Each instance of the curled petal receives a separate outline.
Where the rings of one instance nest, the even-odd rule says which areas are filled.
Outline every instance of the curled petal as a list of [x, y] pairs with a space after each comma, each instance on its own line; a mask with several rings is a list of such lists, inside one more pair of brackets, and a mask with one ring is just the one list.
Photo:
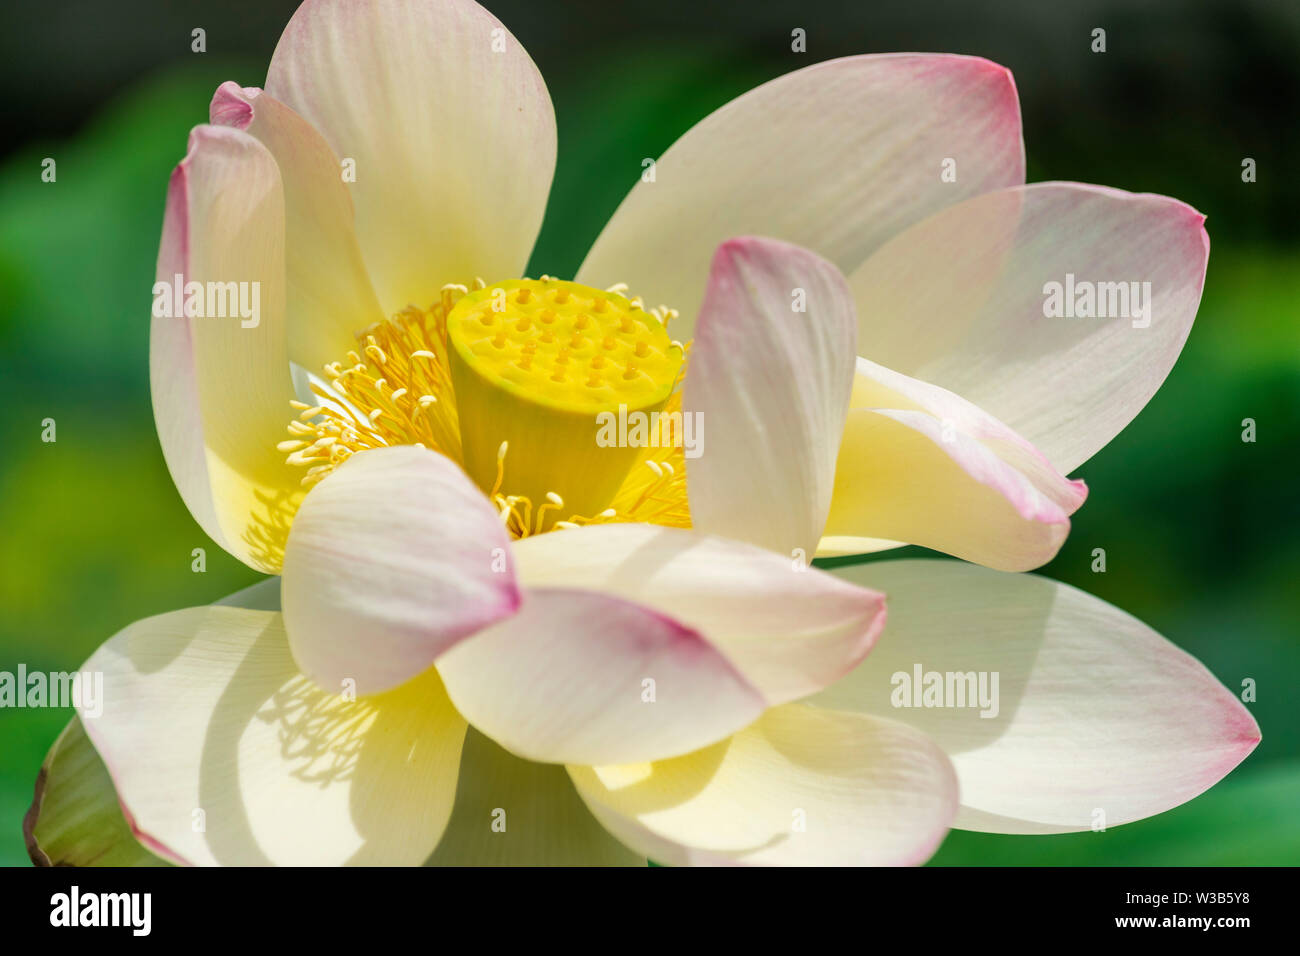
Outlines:
[[612, 524], [550, 533], [517, 541], [514, 552], [521, 582], [526, 588], [588, 589], [642, 604], [696, 632], [725, 655], [772, 706], [812, 693], [839, 678], [865, 657], [885, 624], [884, 595], [864, 588], [849, 587], [828, 573], [808, 567], [804, 557], [787, 558], [753, 545], [685, 530], [634, 524]]
[[289, 535], [282, 581], [284, 617], [295, 659], [305, 673], [327, 688], [351, 679], [358, 693], [367, 694], [389, 689], [423, 672], [454, 643], [516, 612], [521, 599], [510, 556], [509, 539], [492, 506], [458, 466], [440, 454], [413, 445], [364, 451], [352, 457], [310, 491]]
[[1028, 570], [1048, 562], [1056, 554], [1069, 532], [1069, 517], [1086, 499], [1086, 485], [1062, 477], [1040, 451], [995, 418], [951, 392], [907, 377], [860, 358], [840, 453], [822, 553], [854, 551], [863, 538], [883, 538], [921, 545], [1004, 570]]
[[169, 187], [158, 261], [150, 345], [150, 381], [155, 419], [167, 466], [188, 509], [206, 533], [231, 554], [260, 571], [279, 571], [285, 531], [300, 496], [300, 477], [275, 448], [282, 440], [293, 394], [286, 343], [283, 191], [275, 160], [257, 140], [240, 130], [202, 125], [191, 133], [188, 156], [175, 169]]
[[699, 530], [758, 544], [783, 554], [814, 553], [830, 506], [836, 459], [853, 381], [857, 323], [847, 285], [836, 267], [803, 249], [773, 240], [746, 238], [726, 241], [716, 252], [684, 387], [683, 413], [696, 416], [708, 437], [698, 458], [686, 460], [692, 525]]
[[957, 807], [957, 782], [948, 758], [925, 735], [898, 722], [864, 715], [831, 713], [797, 703], [772, 709], [751, 727], [716, 745], [676, 759], [647, 764], [568, 768], [578, 791], [599, 820], [625, 844], [655, 860], [670, 864], [905, 865], [923, 862], [939, 846]]
[[596, 763], [655, 759], [682, 754], [720, 739], [752, 722], [765, 708], [764, 698], [715, 647], [694, 631], [648, 607], [595, 591], [531, 588], [518, 615], [459, 644], [440, 659], [437, 665], [457, 709], [475, 726], [510, 751], [528, 759], [556, 763]]

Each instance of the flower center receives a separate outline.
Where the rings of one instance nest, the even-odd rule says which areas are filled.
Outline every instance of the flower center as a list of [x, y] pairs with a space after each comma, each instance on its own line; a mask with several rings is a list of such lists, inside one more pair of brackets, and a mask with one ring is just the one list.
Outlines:
[[669, 339], [663, 320], [616, 293], [599, 291], [572, 282], [544, 279], [507, 281], [467, 294], [456, 304], [447, 319], [450, 366], [460, 423], [463, 464], [467, 473], [489, 494], [504, 481], [511, 493], [548, 509], [557, 518], [561, 510], [596, 515], [610, 503], [641, 450], [598, 443], [600, 413], [660, 411], [674, 391], [684, 352]]
[[456, 383], [472, 376], [490, 388], [506, 392], [532, 404], [589, 415], [626, 405], [630, 410], [663, 405], [675, 385], [682, 362], [682, 349], [670, 340], [661, 315], [649, 313], [616, 292], [594, 290], [576, 283], [546, 278], [510, 280], [468, 293], [457, 302], [447, 319], [447, 338], [454, 349], [452, 367]]
[[444, 288], [440, 300], [426, 311], [413, 307], [358, 334], [359, 348], [325, 368], [330, 387], [312, 384], [321, 404], [294, 403], [300, 414], [289, 426], [290, 440], [279, 444], [291, 463], [308, 466], [303, 485], [312, 485], [357, 451], [409, 443], [433, 449], [457, 461], [496, 504], [508, 529], [518, 538], [567, 525], [613, 521], [647, 521], [688, 527], [683, 449], [663, 442], [651, 447], [622, 446], [601, 440], [603, 418], [676, 412], [686, 347], [671, 340], [665, 326], [675, 313], [669, 309], [645, 310], [639, 299], [627, 299], [621, 286], [602, 291], [571, 282], [546, 277]]

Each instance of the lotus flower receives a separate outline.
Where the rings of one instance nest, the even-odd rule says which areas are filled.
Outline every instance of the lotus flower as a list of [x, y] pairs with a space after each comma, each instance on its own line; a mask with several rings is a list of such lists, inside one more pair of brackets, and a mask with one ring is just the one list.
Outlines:
[[[218, 604], [142, 620], [106, 642], [86, 666], [106, 673], [106, 712], [70, 725], [45, 766], [27, 830], [39, 859], [135, 859], [129, 834], [160, 857], [182, 863], [620, 862], [898, 864], [925, 861], [950, 827], [1043, 834], [1125, 823], [1176, 806], [1221, 779], [1260, 739], [1253, 718], [1200, 664], [1124, 613], [1065, 585], [1021, 574], [1055, 555], [1086, 489], [1065, 477], [1130, 422], [1168, 374], [1195, 317], [1209, 246], [1200, 215], [1176, 200], [1075, 184], [1025, 185], [1018, 104], [1009, 72], [980, 58], [921, 55], [847, 57], [790, 73], [726, 105], [684, 135], [621, 204], [573, 280], [520, 278], [540, 224], [555, 159], [555, 123], [544, 83], [520, 44], [470, 0], [308, 0], [285, 28], [263, 91], [224, 83], [171, 181], [158, 266], [159, 283], [257, 282], [263, 308], [256, 321], [156, 315], [150, 347], [155, 414], [168, 466], [195, 519], [223, 548], [274, 579]], [[707, 448], [604, 446], [593, 440], [593, 420], [614, 410], [705, 423]], [[898, 688], [910, 674], [997, 675], [998, 701], [983, 711]], [[885, 549], [905, 541], [971, 561], [893, 560], [826, 572], [806, 567], [808, 556]], [[1044, 294], [1079, 280], [1117, 301], [1050, 316]]]

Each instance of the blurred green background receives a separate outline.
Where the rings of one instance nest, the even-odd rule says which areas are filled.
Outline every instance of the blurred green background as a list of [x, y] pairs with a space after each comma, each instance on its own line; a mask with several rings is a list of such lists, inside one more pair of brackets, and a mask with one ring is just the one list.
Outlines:
[[[657, 1], [649, 4], [488, 0], [546, 75], [559, 118], [560, 154], [550, 213], [529, 272], [569, 275], [642, 166], [705, 114], [756, 83], [819, 60], [859, 52], [919, 50], [982, 54], [1012, 68], [1021, 94], [1030, 180], [1070, 179], [1177, 196], [1207, 214], [1212, 251], [1203, 303], [1188, 345], [1163, 390], [1121, 436], [1077, 472], [1092, 490], [1059, 557], [1042, 571], [1121, 606], [1200, 658], [1231, 689], [1255, 678], [1263, 743], [1243, 765], [1209, 793], [1159, 818], [1094, 834], [1025, 838], [953, 833], [935, 864], [1271, 864], [1300, 862], [1300, 632], [1300, 506], [1295, 469], [1300, 460], [1300, 184], [1294, 161], [1300, 150], [1300, 5], [1290, 0], [1210, 0], [1158, 3], [902, 3]], [[7, 3], [0, 47], [8, 115], [0, 184], [0, 670], [73, 670], [106, 638], [136, 618], [221, 597], [258, 577], [207, 541], [171, 486], [153, 430], [146, 372], [150, 294], [167, 178], [219, 81], [259, 85], [280, 31], [296, 4], [290, 0], [36, 2]], [[20, 826], [43, 755], [71, 714], [54, 710], [0, 710], [0, 864], [26, 863]], [[190, 52], [190, 30], [207, 29], [207, 53]], [[1107, 53], [1088, 49], [1094, 27], [1107, 29]], [[1107, 573], [1089, 571], [1094, 547], [1107, 549]], [[44, 156], [58, 160], [56, 184], [39, 178]], [[207, 573], [191, 572], [191, 550], [207, 549]], [[795, 27], [807, 30], [807, 54], [789, 49]], [[1256, 159], [1258, 182], [1242, 183], [1241, 162]], [[57, 443], [40, 441], [45, 418], [57, 420]], [[1257, 442], [1240, 440], [1245, 417], [1257, 422]]]

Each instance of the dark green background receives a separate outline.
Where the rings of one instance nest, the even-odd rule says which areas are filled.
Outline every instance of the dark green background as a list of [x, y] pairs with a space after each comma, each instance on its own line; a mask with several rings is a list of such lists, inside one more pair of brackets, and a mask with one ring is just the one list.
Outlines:
[[[1159, 818], [1095, 834], [1026, 839], [953, 833], [936, 863], [1236, 864], [1300, 862], [1300, 742], [1295, 703], [1300, 693], [1300, 553], [1296, 469], [1300, 460], [1299, 171], [1300, 5], [1293, 2], [974, 3], [676, 2], [633, 4], [499, 0], [487, 4], [527, 46], [548, 81], [558, 116], [560, 153], [550, 213], [529, 272], [569, 275], [640, 169], [699, 118], [756, 83], [825, 58], [855, 53], [916, 50], [983, 54], [1013, 69], [1022, 101], [1030, 180], [1068, 179], [1173, 195], [1207, 213], [1212, 252], [1204, 299], [1187, 347], [1164, 388], [1125, 433], [1078, 471], [1092, 491], [1060, 556], [1042, 571], [1126, 608], [1199, 657], [1231, 688], [1255, 678], [1264, 741], [1243, 766], [1205, 796]], [[257, 577], [204, 539], [171, 485], [154, 434], [146, 380], [150, 294], [167, 177], [220, 80], [258, 86], [293, 2], [26, 2], [6, 5], [0, 48], [9, 135], [0, 172], [0, 669], [76, 669], [97, 644], [136, 618], [221, 597]], [[25, 862], [19, 826], [42, 757], [69, 714], [62, 711], [0, 710], [0, 863]], [[207, 29], [208, 53], [190, 53], [190, 29]], [[58, 183], [40, 182], [40, 160], [57, 159]], [[1107, 29], [1108, 52], [1089, 52], [1092, 28]], [[58, 443], [41, 443], [41, 421], [57, 419]], [[189, 570], [194, 547], [207, 548], [207, 573]], [[1089, 572], [1094, 547], [1107, 550], [1107, 573]], [[807, 30], [807, 54], [789, 50], [794, 27]], [[1258, 182], [1240, 180], [1244, 157], [1258, 160]], [[1258, 441], [1241, 442], [1243, 418], [1257, 421]]]

